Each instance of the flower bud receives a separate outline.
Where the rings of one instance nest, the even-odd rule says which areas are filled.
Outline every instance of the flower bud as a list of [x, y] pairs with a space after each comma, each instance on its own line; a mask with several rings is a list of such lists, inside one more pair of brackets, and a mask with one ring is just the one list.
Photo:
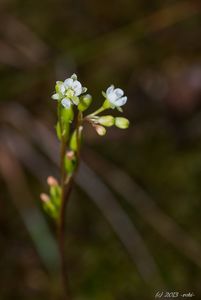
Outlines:
[[129, 120], [125, 118], [121, 117], [116, 117], [115, 120], [115, 126], [119, 127], [117, 128], [125, 129], [129, 127]]
[[86, 94], [88, 95], [85, 95], [80, 98], [80, 102], [78, 106], [78, 109], [81, 111], [85, 111], [90, 105], [92, 101], [92, 96], [90, 94]]
[[104, 136], [106, 134], [106, 130], [103, 126], [99, 125], [96, 125], [94, 126], [96, 131], [100, 136]]
[[52, 176], [49, 176], [47, 179], [47, 184], [50, 186], [57, 186], [58, 185], [58, 181]]
[[75, 155], [74, 151], [70, 150], [71, 151], [67, 151], [66, 156], [69, 160], [72, 160], [75, 156]]
[[97, 119], [98, 123], [105, 126], [109, 127], [114, 125], [114, 121], [115, 121], [114, 117], [110, 115], [105, 115], [107, 116], [102, 116]]
[[41, 201], [45, 203], [49, 202], [50, 200], [49, 196], [47, 194], [43, 193], [41, 193], [40, 196]]

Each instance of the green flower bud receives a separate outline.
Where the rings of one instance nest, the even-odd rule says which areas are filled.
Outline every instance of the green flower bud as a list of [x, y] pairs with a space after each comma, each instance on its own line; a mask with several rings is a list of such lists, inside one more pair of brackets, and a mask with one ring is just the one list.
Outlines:
[[129, 127], [129, 120], [125, 118], [121, 117], [116, 117], [115, 120], [115, 126], [122, 129], [125, 129]]
[[44, 210], [46, 211], [48, 215], [55, 219], [57, 219], [58, 215], [58, 210], [54, 205], [52, 202], [52, 198], [51, 200], [50, 198], [47, 194], [43, 193], [40, 196]]
[[103, 126], [99, 125], [95, 125], [95, 129], [97, 133], [101, 136], [104, 136], [106, 134], [106, 130]]
[[78, 109], [81, 111], [85, 111], [90, 105], [92, 101], [92, 96], [90, 94], [86, 94], [88, 95], [85, 95], [81, 97], [80, 98], [80, 102], [78, 106]]
[[[69, 151], [66, 155], [64, 161], [64, 166], [66, 171], [69, 177], [70, 174], [71, 176], [74, 171], [76, 167], [76, 158], [73, 151]], [[73, 155], [73, 156], [70, 155], [74, 154]]]
[[109, 127], [114, 125], [115, 120], [113, 116], [109, 115], [105, 115], [107, 116], [102, 116], [97, 119], [97, 122], [102, 125]]
[[52, 176], [48, 176], [47, 180], [47, 184], [50, 186], [58, 186], [58, 182], [57, 179]]

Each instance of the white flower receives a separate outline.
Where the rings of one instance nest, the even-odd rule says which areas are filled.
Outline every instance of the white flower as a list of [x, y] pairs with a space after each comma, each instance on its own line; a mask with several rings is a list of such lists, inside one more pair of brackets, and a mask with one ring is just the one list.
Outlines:
[[113, 85], [111, 85], [106, 91], [106, 97], [107, 99], [110, 103], [112, 107], [119, 107], [124, 105], [127, 101], [127, 97], [125, 96], [124, 95], [124, 91], [122, 89], [118, 88], [115, 89]]
[[64, 84], [64, 88], [67, 90], [69, 89], [73, 91], [75, 96], [79, 96], [82, 92], [82, 87], [81, 83], [77, 80], [73, 80], [72, 78], [69, 78], [65, 80], [63, 86]]
[[57, 80], [55, 90], [56, 88], [56, 93], [52, 95], [52, 99], [59, 101], [61, 101], [62, 105], [66, 108], [69, 108], [73, 102], [76, 105], [80, 104], [79, 103], [79, 98], [78, 98], [81, 94], [86, 92], [87, 89], [84, 86], [83, 88], [81, 84], [77, 79], [77, 78], [76, 74], [74, 74], [69, 78], [67, 78], [64, 82], [60, 81], [58, 81]]

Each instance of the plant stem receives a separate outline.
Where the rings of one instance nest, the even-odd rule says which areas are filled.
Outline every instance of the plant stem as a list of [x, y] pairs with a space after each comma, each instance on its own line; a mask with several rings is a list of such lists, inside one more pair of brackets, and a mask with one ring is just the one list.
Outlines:
[[106, 109], [107, 108], [104, 108], [103, 106], [101, 107], [97, 110], [91, 114], [86, 117], [89, 118], [92, 116], [94, 116], [100, 113]]
[[80, 111], [77, 116], [76, 131], [77, 139], [77, 143], [78, 147], [76, 155], [77, 155], [77, 165], [76, 169], [73, 174], [69, 178], [67, 186], [65, 183], [66, 177], [64, 165], [64, 161], [67, 148], [67, 142], [65, 138], [62, 138], [61, 143], [60, 158], [61, 180], [61, 205], [59, 218], [58, 225], [58, 242], [60, 254], [61, 275], [62, 283], [64, 294], [64, 300], [69, 300], [71, 299], [69, 287], [68, 271], [67, 270], [65, 258], [65, 216], [66, 208], [70, 194], [73, 186], [74, 180], [75, 175], [77, 170], [80, 158], [80, 127], [82, 123], [82, 114]]
[[66, 147], [67, 147], [65, 139], [62, 139], [61, 144], [60, 160], [61, 176], [61, 206], [58, 224], [58, 241], [60, 256], [61, 276], [62, 284], [64, 295], [64, 300], [71, 300], [70, 296], [68, 278], [68, 274], [66, 266], [65, 257], [65, 215], [67, 199], [70, 193], [69, 187], [68, 190], [68, 194], [65, 190], [65, 177], [64, 160], [66, 151]]

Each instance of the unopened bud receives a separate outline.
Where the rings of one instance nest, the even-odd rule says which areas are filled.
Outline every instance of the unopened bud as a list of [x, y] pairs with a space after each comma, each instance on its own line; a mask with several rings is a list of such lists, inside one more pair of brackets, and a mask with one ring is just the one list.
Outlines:
[[73, 159], [75, 155], [74, 151], [70, 150], [71, 151], [67, 151], [66, 155], [69, 160], [72, 160]]
[[107, 116], [102, 116], [97, 119], [99, 120], [97, 120], [99, 124], [109, 127], [114, 125], [114, 121], [115, 121], [114, 117], [110, 115], [105, 115]]
[[115, 120], [115, 124], [118, 128], [125, 129], [129, 127], [129, 120], [125, 118], [121, 117], [116, 117]]
[[49, 176], [47, 179], [47, 184], [50, 186], [57, 186], [58, 185], [58, 181], [56, 180], [57, 179], [52, 176]]
[[92, 96], [90, 94], [86, 94], [88, 95], [85, 95], [80, 98], [80, 102], [78, 106], [78, 109], [81, 111], [85, 111], [90, 105], [92, 101]]
[[106, 134], [106, 130], [103, 126], [99, 125], [96, 125], [94, 126], [96, 131], [100, 136], [104, 136]]
[[49, 202], [50, 200], [49, 196], [47, 194], [43, 193], [41, 193], [40, 196], [41, 201], [45, 203]]

